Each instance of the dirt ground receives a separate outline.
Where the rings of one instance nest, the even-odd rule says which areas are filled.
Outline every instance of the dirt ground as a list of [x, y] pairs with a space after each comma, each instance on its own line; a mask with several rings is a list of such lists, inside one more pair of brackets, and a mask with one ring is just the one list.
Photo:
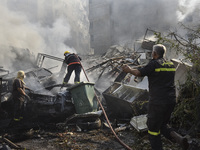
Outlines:
[[[35, 129], [31, 129], [24, 131], [10, 133], [5, 136], [23, 149], [30, 150], [86, 150], [126, 150], [126, 148], [119, 143], [119, 142], [109, 128], [103, 127], [98, 129], [88, 130], [80, 130], [80, 128], [76, 126], [72, 127], [67, 127], [63, 129], [54, 128], [50, 129], [45, 128], [45, 130], [41, 128]], [[148, 140], [148, 136], [147, 131], [139, 132], [130, 125], [127, 125], [125, 130], [120, 131], [116, 131], [116, 133], [120, 140], [121, 140], [131, 148], [134, 150], [150, 150], [150, 144]], [[164, 150], [181, 150], [177, 144], [174, 144], [164, 138], [163, 139], [163, 144]]]

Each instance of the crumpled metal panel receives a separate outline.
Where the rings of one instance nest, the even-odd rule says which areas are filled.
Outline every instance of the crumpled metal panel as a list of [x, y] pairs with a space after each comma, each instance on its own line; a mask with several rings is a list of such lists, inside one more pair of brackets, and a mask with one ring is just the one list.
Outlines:
[[151, 50], [153, 49], [153, 44], [154, 46], [156, 42], [154, 41], [146, 40], [145, 39], [142, 43], [141, 47], [144, 49]]
[[30, 93], [30, 96], [32, 100], [29, 102], [28, 103], [29, 106], [32, 112], [34, 112], [39, 115], [44, 114], [56, 114], [63, 113], [72, 109], [74, 109], [72, 102], [73, 101], [70, 101], [68, 94], [67, 96], [67, 91], [62, 91], [64, 92], [60, 92], [56, 95], [49, 95], [34, 93]]
[[[114, 117], [121, 118], [129, 118], [133, 117], [134, 114], [141, 113], [137, 111], [140, 109], [135, 102], [139, 102], [148, 101], [148, 99], [149, 95], [147, 90], [138, 88], [128, 85], [124, 85], [120, 83], [114, 83], [114, 84], [107, 89], [107, 90], [102, 93], [106, 101], [107, 107], [109, 112], [110, 111], [113, 115]], [[146, 110], [144, 110], [144, 113], [146, 113]]]

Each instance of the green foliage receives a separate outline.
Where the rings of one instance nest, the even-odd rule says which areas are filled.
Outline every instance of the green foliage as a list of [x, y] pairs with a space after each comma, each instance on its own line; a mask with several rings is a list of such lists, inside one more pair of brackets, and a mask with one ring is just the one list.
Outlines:
[[178, 102], [172, 115], [171, 123], [177, 126], [175, 127], [189, 129], [198, 122], [199, 122], [200, 114], [198, 114], [198, 112], [200, 101], [200, 46], [199, 48], [200, 41], [200, 27], [188, 27], [180, 23], [180, 30], [185, 32], [188, 35], [181, 36], [179, 33], [175, 32], [171, 32], [166, 35], [162, 35], [159, 33], [155, 33], [156, 38], [158, 38], [157, 43], [168, 45], [168, 48], [174, 50], [178, 53], [180, 53], [185, 57], [184, 60], [192, 63], [193, 65], [192, 69], [188, 73], [188, 78], [185, 84], [180, 86], [181, 90], [178, 98]]
[[196, 108], [197, 110], [194, 98], [186, 98], [184, 99], [183, 99], [178, 103], [177, 104], [172, 115], [171, 122], [172, 120], [173, 125], [177, 127], [178, 128], [183, 128], [187, 130], [189, 130], [193, 124], [195, 124], [197, 121], [197, 113]]
[[185, 84], [181, 85], [180, 88], [179, 96], [177, 98], [177, 103], [171, 118], [172, 124], [178, 128], [183, 128], [187, 130], [189, 130], [192, 126], [198, 122], [199, 122], [199, 116], [198, 112], [200, 100], [199, 98], [200, 92], [200, 86], [194, 83], [191, 78], [192, 78], [192, 76], [188, 76], [188, 78]]
[[185, 59], [188, 60], [193, 63], [197, 70], [200, 71], [200, 49], [198, 41], [199, 41], [200, 37], [200, 28], [198, 27], [191, 28], [187, 27], [182, 24], [181, 23], [180, 29], [182, 28], [187, 34], [187, 38], [181, 36], [177, 33], [173, 32], [171, 32], [166, 35], [161, 35], [161, 33], [154, 33], [155, 36], [158, 40], [157, 39], [157, 43], [165, 44], [169, 45], [169, 48], [172, 49], [172, 48], [178, 52], [184, 55]]

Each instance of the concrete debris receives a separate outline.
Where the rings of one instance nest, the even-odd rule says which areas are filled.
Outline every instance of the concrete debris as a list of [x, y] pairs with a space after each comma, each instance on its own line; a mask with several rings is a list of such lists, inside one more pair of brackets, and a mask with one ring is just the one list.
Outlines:
[[0, 75], [2, 75], [9, 74], [9, 70], [6, 70], [2, 68], [4, 67], [0, 66]]
[[155, 31], [147, 28], [142, 42], [141, 47], [142, 48], [147, 50], [151, 50], [152, 52], [153, 46], [154, 45], [156, 44], [156, 40], [158, 39], [153, 39], [155, 40], [148, 38], [147, 37], [151, 36], [149, 37], [153, 38], [152, 35], [156, 34], [154, 33], [159, 33]]
[[185, 62], [183, 62], [177, 59], [171, 59], [171, 60], [174, 64], [176, 68], [175, 78], [176, 90], [176, 94], [178, 97], [180, 90], [180, 86], [184, 84], [186, 83], [184, 82], [186, 82], [189, 70], [192, 70], [192, 65]]
[[[114, 45], [110, 47], [105, 55], [100, 57], [101, 58], [101, 62], [85, 70], [89, 73], [99, 74], [98, 79], [102, 77], [107, 76], [107, 80], [111, 80], [108, 76], [113, 78], [113, 83], [109, 85], [107, 89], [99, 93], [101, 99], [102, 101], [113, 116], [111, 117], [124, 118], [128, 117], [129, 119], [135, 115], [140, 115], [146, 113], [146, 101], [148, 101], [148, 89], [144, 90], [136, 87], [137, 84], [143, 81], [143, 78], [134, 78], [134, 87], [127, 85], [123, 85], [119, 82], [127, 83], [131, 83], [131, 75], [121, 72], [120, 66], [125, 63], [133, 67], [140, 67], [144, 65], [140, 58], [141, 54], [133, 51], [132, 49], [117, 45]], [[53, 73], [49, 70], [45, 68], [42, 68], [45, 59], [53, 59], [61, 62], [64, 60], [59, 58], [45, 54], [39, 53], [37, 59], [36, 66], [40, 66], [39, 68], [27, 69], [25, 72], [27, 77], [25, 80], [27, 86], [34, 90], [34, 93], [28, 93], [32, 100], [26, 103], [26, 109], [30, 114], [34, 114], [35, 117], [43, 116], [47, 115], [56, 116], [63, 115], [66, 117], [71, 115], [76, 112], [77, 113], [84, 113], [92, 111], [98, 111], [98, 106], [96, 101], [94, 104], [94, 88], [93, 91], [93, 95], [91, 99], [92, 100], [88, 99], [88, 95], [86, 93], [79, 93], [84, 90], [78, 90], [79, 94], [73, 94], [72, 90], [74, 86], [64, 87], [62, 90], [58, 88], [62, 85], [58, 83], [57, 79], [58, 75]], [[4, 76], [2, 76], [2, 90], [1, 94], [2, 98], [1, 102], [5, 109], [4, 109], [7, 114], [7, 118], [4, 117], [5, 120], [11, 117], [12, 111], [12, 107], [8, 107], [12, 102], [12, 98], [11, 94], [12, 88], [12, 80], [14, 79], [16, 72], [14, 72]], [[80, 108], [80, 96], [78, 98], [77, 95], [81, 95], [83, 100], [83, 104], [93, 104], [84, 107], [84, 112]], [[94, 63], [100, 59], [91, 58], [86, 60]], [[102, 84], [96, 81], [95, 88], [98, 92], [98, 87]], [[133, 90], [144, 91], [143, 93], [137, 92], [134, 94]], [[81, 86], [82, 84], [78, 85], [75, 85], [75, 88]], [[137, 100], [137, 96], [139, 96], [141, 100]], [[120, 91], [122, 95], [116, 95], [116, 93], [120, 94]], [[84, 82], [83, 87], [87, 86]], [[123, 97], [124, 94], [128, 97]], [[85, 98], [83, 95], [87, 95]], [[91, 62], [90, 66], [93, 64]]]
[[102, 115], [102, 111], [100, 110], [95, 112], [91, 112], [80, 114], [75, 114], [71, 116], [66, 119], [66, 124], [64, 124], [69, 126], [72, 125], [76, 125], [83, 130], [87, 130], [96, 129], [101, 127], [101, 123], [100, 116]]
[[[90, 76], [91, 73], [93, 77], [96, 78], [95, 82], [97, 86], [101, 87], [102, 81], [99, 79], [103, 78], [107, 78], [108, 80], [113, 82], [122, 71], [121, 70], [121, 66], [124, 64], [128, 64], [133, 66], [137, 66], [144, 63], [140, 60], [140, 58], [141, 54], [139, 53], [134, 52], [132, 49], [116, 45], [115, 46], [111, 46], [111, 47], [104, 56], [100, 57], [103, 59], [96, 59], [95, 63], [96, 62], [100, 61], [99, 62], [98, 64], [94, 64], [94, 62], [88, 62], [89, 66], [92, 66], [86, 70]], [[120, 83], [122, 79], [121, 78], [119, 80], [115, 80]], [[99, 82], [97, 81], [100, 80]]]
[[[38, 54], [35, 67], [31, 68], [25, 70], [27, 87], [33, 90], [33, 92], [27, 92], [31, 99], [25, 103], [25, 114], [24, 118], [18, 125], [12, 124], [13, 108], [12, 93], [12, 82], [16, 75], [16, 72], [9, 73], [5, 75], [0, 76], [0, 90], [1, 94], [0, 113], [0, 131], [8, 130], [9, 127], [16, 130], [29, 129], [38, 126], [46, 126], [54, 122], [54, 128], [67, 131], [65, 135], [62, 134], [62, 137], [69, 136], [72, 138], [77, 134], [73, 131], [83, 132], [81, 131], [90, 131], [94, 129], [101, 129], [105, 127], [109, 127], [108, 123], [104, 121], [104, 117], [96, 99], [96, 94], [104, 106], [109, 119], [113, 121], [112, 126], [116, 127], [115, 132], [121, 133], [122, 131], [131, 130], [130, 124], [138, 131], [136, 132], [146, 131], [146, 119], [148, 100], [149, 95], [148, 88], [142, 88], [138, 85], [142, 83], [148, 84], [147, 83], [145, 78], [136, 78], [131, 75], [121, 71], [121, 67], [123, 64], [127, 64], [134, 68], [143, 67], [149, 60], [149, 58], [141, 58], [142, 54], [132, 49], [118, 45], [112, 45], [103, 56], [88, 57], [83, 64], [89, 64], [86, 70], [89, 75], [93, 75], [95, 82], [82, 82], [76, 85], [70, 84], [64, 86], [61, 84], [59, 79], [62, 77], [66, 67], [63, 63], [63, 59], [45, 54]], [[175, 78], [176, 82], [181, 84], [185, 82], [188, 67], [193, 67], [174, 59], [172, 59], [177, 69]], [[56, 73], [51, 72], [50, 69], [43, 68], [44, 59], [48, 58], [56, 60], [62, 63], [60, 72]], [[145, 39], [142, 44], [142, 49], [152, 50], [152, 46], [156, 43], [153, 41], [149, 41]], [[66, 144], [72, 146], [70, 139], [66, 139], [59, 144], [61, 145]], [[120, 121], [126, 122], [121, 125], [118, 122]], [[37, 134], [38, 138], [45, 138], [40, 136]], [[0, 143], [0, 147], [6, 146]], [[4, 71], [1, 66], [0, 71]]]
[[116, 131], [114, 132], [119, 132], [127, 129], [127, 126], [121, 126], [120, 127], [113, 129]]
[[103, 56], [103, 58], [107, 58], [108, 60], [108, 58], [117, 57], [126, 56], [131, 54], [135, 51], [129, 48], [124, 47], [119, 45], [114, 45], [112, 46], [111, 46]]
[[146, 40], [145, 39], [142, 43], [141, 47], [144, 49], [151, 50], [153, 49], [153, 44], [154, 46], [156, 42], [154, 41]]
[[135, 116], [132, 118], [131, 117], [130, 124], [139, 132], [146, 131], [147, 129], [147, 124], [146, 126], [147, 118], [147, 114], [143, 114], [145, 115]]

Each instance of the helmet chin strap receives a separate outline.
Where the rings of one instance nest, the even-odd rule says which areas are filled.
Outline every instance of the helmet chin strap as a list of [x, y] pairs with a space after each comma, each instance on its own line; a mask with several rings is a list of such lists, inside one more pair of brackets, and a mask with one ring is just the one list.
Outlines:
[[26, 77], [16, 77], [19, 79], [25, 84], [24, 79]]
[[64, 55], [67, 56], [71, 54], [67, 53]]

